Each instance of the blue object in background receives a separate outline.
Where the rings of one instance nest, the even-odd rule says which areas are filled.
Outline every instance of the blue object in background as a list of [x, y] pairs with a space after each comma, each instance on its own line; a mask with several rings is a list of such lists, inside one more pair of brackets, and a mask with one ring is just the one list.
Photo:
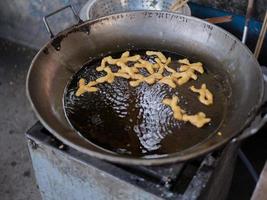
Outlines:
[[[191, 7], [192, 16], [194, 16], [203, 19], [207, 18], [225, 16], [232, 15], [232, 21], [230, 22], [219, 24], [217, 25], [225, 29], [230, 32], [241, 40], [243, 32], [243, 29], [245, 21], [245, 17], [240, 15], [236, 15], [232, 13], [213, 8], [204, 6], [194, 3], [189, 3], [190, 9]], [[252, 52], [254, 51], [261, 28], [262, 24], [262, 23], [252, 18], [249, 24], [249, 28], [246, 45], [250, 48]], [[261, 53], [259, 57], [259, 61], [261, 65], [267, 65], [267, 57], [265, 56], [267, 51], [267, 37], [264, 41]]]

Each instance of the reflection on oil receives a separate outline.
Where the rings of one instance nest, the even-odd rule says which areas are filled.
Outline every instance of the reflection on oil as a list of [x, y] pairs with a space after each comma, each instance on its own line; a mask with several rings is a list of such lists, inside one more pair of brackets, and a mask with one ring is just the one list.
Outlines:
[[[134, 157], [147, 156], [162, 156], [181, 151], [193, 145], [202, 141], [215, 131], [223, 120], [225, 103], [225, 97], [222, 91], [223, 87], [207, 70], [205, 74], [199, 76], [198, 81], [191, 81], [174, 89], [167, 87], [169, 86], [159, 84], [149, 85], [143, 82], [139, 87], [134, 88], [129, 85], [128, 81], [122, 78], [116, 78], [112, 84], [105, 83], [98, 85], [99, 91], [92, 93], [86, 93], [79, 97], [74, 96], [77, 89], [77, 83], [80, 78], [84, 78], [88, 81], [94, 80], [104, 75], [100, 72], [98, 72], [94, 69], [100, 64], [101, 58], [91, 61], [83, 66], [79, 72], [75, 74], [70, 83], [66, 89], [64, 100], [66, 116], [73, 127], [78, 131], [86, 138], [97, 145], [114, 152]], [[161, 102], [165, 97], [170, 97], [174, 94], [180, 98], [180, 105], [190, 114], [194, 114], [199, 111], [203, 112], [212, 119], [211, 123], [199, 129], [188, 123], [178, 121], [174, 119], [171, 109]], [[199, 102], [196, 94], [192, 93], [188, 88], [193, 84], [198, 87], [205, 82], [214, 95], [214, 104], [207, 107]], [[172, 61], [171, 66], [177, 66], [177, 60], [182, 58], [178, 55], [164, 52], [165, 55], [172, 57]], [[145, 55], [144, 51], [138, 51], [134, 53], [142, 55], [144, 59], [152, 59]], [[119, 57], [119, 53], [111, 56], [114, 57]]]

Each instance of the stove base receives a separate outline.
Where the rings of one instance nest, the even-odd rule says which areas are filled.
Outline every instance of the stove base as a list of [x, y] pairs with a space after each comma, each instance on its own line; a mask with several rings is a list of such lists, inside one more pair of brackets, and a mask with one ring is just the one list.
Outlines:
[[230, 185], [236, 158], [236, 154], [239, 144], [233, 144], [229, 145], [221, 152], [217, 152], [200, 159], [180, 164], [174, 164], [166, 166], [149, 167], [139, 166], [123, 166], [110, 163], [90, 157], [64, 145], [56, 139], [39, 123], [38, 123], [26, 133], [28, 145], [37, 181], [43, 200], [61, 199], [68, 200], [92, 199], [96, 200], [109, 199], [123, 200], [128, 199], [136, 199], [140, 200], [147, 199], [153, 199], [158, 200], [167, 199], [171, 200], [176, 199], [186, 199], [190, 200], [199, 199], [218, 199], [222, 200], [226, 198]]

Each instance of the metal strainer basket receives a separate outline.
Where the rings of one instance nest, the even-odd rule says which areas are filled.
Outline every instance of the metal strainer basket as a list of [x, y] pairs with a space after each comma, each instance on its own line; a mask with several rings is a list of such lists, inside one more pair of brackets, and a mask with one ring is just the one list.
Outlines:
[[[81, 19], [84, 20], [93, 19], [101, 17], [112, 14], [117, 13], [128, 11], [141, 10], [157, 10], [170, 11], [170, 9], [175, 0], [89, 0], [81, 10], [80, 15]], [[186, 3], [184, 6], [177, 10], [175, 12], [186, 15], [191, 15], [191, 12], [189, 7]]]

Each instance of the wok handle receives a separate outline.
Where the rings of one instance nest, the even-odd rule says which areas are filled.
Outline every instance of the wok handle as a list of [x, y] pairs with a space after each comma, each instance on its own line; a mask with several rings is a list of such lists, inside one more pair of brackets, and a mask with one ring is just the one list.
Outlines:
[[264, 126], [267, 121], [267, 114], [265, 113], [262, 117], [261, 114], [258, 115], [251, 124], [251, 125], [242, 132], [242, 134], [237, 137], [232, 139], [232, 142], [238, 142], [242, 141], [247, 138], [257, 133], [260, 129], [261, 128]]
[[82, 21], [75, 11], [72, 5], [69, 5], [65, 6], [43, 17], [43, 21], [45, 26], [47, 30], [50, 35], [51, 39], [52, 37], [53, 39], [54, 35], [51, 29], [47, 20], [50, 17], [68, 8], [70, 8], [78, 22], [78, 23], [82, 22]]
[[267, 69], [266, 67], [262, 67], [263, 72], [264, 84], [264, 102], [262, 106], [261, 107], [260, 112], [253, 121], [248, 128], [245, 129], [242, 133], [242, 134], [237, 137], [232, 139], [232, 142], [238, 142], [243, 140], [257, 133], [261, 127], [262, 128], [267, 122]]

